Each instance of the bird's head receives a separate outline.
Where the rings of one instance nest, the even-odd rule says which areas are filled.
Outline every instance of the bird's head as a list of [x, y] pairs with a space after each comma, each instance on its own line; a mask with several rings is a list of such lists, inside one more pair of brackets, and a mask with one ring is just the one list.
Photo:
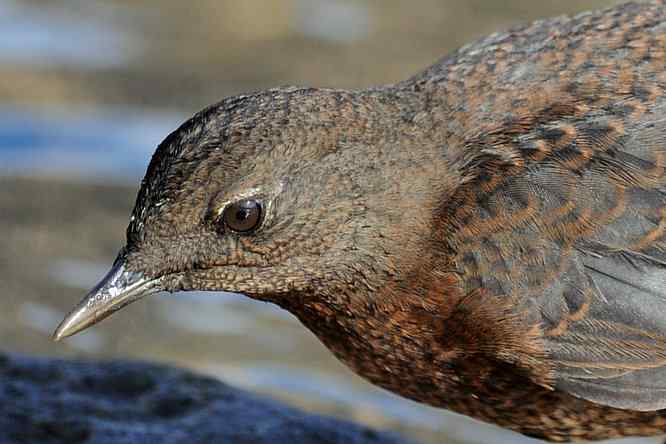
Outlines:
[[159, 291], [196, 290], [222, 290], [236, 292], [291, 308], [315, 298], [331, 303], [341, 298], [368, 298], [389, 281], [399, 279], [410, 269], [424, 265], [423, 244], [429, 240], [433, 214], [445, 185], [456, 180], [442, 164], [441, 146], [420, 146], [425, 143], [414, 131], [414, 115], [404, 116], [396, 102], [378, 100], [373, 95], [338, 91], [285, 88], [225, 100], [195, 115], [160, 143], [144, 177], [127, 231], [127, 240], [109, 273], [63, 321], [54, 335], [58, 339], [82, 330], [137, 299]]

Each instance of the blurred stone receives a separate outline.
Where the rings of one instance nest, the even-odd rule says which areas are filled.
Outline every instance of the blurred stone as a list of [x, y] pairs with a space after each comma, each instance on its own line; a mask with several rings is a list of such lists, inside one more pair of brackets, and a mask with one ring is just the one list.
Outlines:
[[305, 413], [277, 402], [233, 388], [216, 380], [171, 367], [144, 363], [120, 361], [95, 362], [73, 361], [0, 354], [0, 443], [86, 444], [175, 443], [212, 443], [216, 442], [252, 444], [296, 444], [396, 444], [407, 442], [397, 436], [340, 420]]

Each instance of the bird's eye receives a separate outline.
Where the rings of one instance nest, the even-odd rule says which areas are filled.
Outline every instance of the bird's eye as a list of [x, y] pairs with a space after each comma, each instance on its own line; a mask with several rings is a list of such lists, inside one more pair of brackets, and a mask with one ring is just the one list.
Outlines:
[[252, 199], [244, 199], [228, 205], [224, 210], [222, 217], [223, 224], [234, 232], [241, 233], [247, 233], [254, 230], [260, 225], [262, 217], [262, 207], [259, 201]]

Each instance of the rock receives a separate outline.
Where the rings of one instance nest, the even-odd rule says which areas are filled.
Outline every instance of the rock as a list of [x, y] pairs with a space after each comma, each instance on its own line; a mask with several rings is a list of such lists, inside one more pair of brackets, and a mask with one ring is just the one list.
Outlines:
[[214, 379], [171, 367], [144, 363], [120, 361], [73, 361], [0, 354], [0, 443], [87, 444], [185, 443], [292, 444], [396, 444], [407, 442], [395, 435], [336, 419], [306, 413], [276, 401], [260, 397], [229, 386]]

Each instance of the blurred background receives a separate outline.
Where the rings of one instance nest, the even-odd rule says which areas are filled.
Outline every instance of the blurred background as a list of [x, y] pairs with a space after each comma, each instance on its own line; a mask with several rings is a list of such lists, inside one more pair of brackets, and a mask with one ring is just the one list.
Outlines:
[[[528, 0], [248, 0], [148, 1], [126, 0], [0, 0], [0, 301], [0, 348], [7, 351], [57, 356], [132, 358], [176, 364], [215, 376], [233, 384], [277, 397], [310, 411], [326, 413], [393, 430], [424, 443], [524, 443], [537, 442], [456, 415], [412, 403], [369, 385], [342, 366], [292, 316], [273, 307], [231, 294], [193, 293], [153, 296], [134, 305], [87, 332], [63, 343], [53, 344], [48, 337], [61, 318], [105, 272], [124, 241], [124, 232], [140, 178], [157, 144], [182, 121], [201, 108], [228, 95], [287, 84], [351, 88], [398, 81], [412, 75], [455, 48], [479, 36], [533, 19], [609, 6], [612, 0], [561, 0], [553, 3]], [[627, 443], [652, 443], [656, 440], [632, 440]]]

